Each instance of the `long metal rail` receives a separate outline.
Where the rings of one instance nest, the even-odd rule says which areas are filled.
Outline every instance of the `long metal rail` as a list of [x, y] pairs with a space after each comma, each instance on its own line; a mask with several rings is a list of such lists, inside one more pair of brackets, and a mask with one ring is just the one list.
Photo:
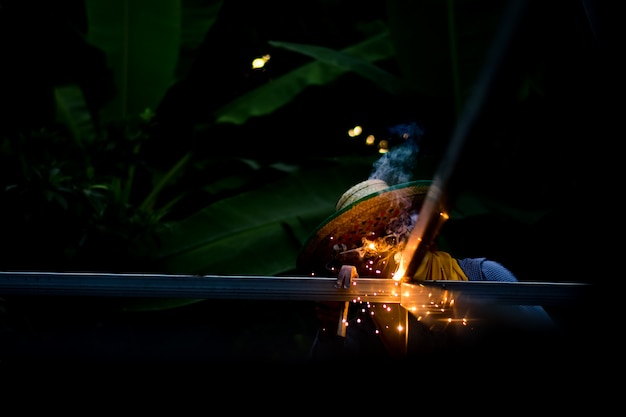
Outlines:
[[438, 294], [444, 291], [453, 294], [455, 298], [478, 302], [487, 302], [509, 304], [548, 305], [575, 303], [591, 299], [592, 286], [584, 283], [452, 281], [428, 281], [418, 284], [400, 283], [391, 279], [357, 278], [347, 288], [337, 287], [337, 278], [298, 276], [251, 276], [141, 274], [28, 272], [0, 272], [0, 297], [13, 295], [24, 296], [78, 296], [200, 299], [332, 301], [372, 301], [388, 303], [426, 302], [434, 292]]

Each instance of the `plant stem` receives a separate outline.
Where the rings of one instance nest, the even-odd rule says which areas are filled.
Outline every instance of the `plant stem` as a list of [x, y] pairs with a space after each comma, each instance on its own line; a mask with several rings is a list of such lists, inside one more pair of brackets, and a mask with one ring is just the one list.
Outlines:
[[166, 185], [183, 166], [187, 163], [193, 153], [188, 152], [163, 176], [143, 202], [140, 206], [140, 210], [147, 210], [152, 209], [158, 195], [161, 191]]

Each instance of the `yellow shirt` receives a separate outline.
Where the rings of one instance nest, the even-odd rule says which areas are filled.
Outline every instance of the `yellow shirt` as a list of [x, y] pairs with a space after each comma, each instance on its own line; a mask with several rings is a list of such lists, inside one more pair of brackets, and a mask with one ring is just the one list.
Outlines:
[[468, 278], [461, 268], [457, 260], [447, 253], [440, 251], [428, 251], [424, 257], [415, 274], [413, 279], [418, 281], [423, 280], [451, 280], [468, 281]]

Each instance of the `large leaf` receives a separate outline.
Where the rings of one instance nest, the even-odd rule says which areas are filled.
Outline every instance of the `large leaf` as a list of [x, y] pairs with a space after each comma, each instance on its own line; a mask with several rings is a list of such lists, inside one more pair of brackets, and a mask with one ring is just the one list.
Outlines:
[[95, 131], [93, 121], [82, 91], [78, 85], [73, 84], [55, 87], [54, 91], [57, 115], [57, 120], [66, 125], [73, 138], [78, 142], [91, 139], [95, 136]]
[[[365, 59], [355, 57], [349, 53], [337, 51], [329, 48], [312, 45], [307, 45], [282, 42], [270, 42], [272, 46], [280, 47], [307, 55], [319, 61], [341, 69], [354, 72], [373, 82], [380, 88], [392, 95], [400, 95], [406, 92], [409, 87], [403, 80], [380, 68]], [[373, 48], [377, 47], [384, 48], [385, 52], [390, 52], [389, 44], [368, 42], [368, 53], [373, 53]], [[384, 39], [388, 38], [388, 33], [386, 32], [376, 36]], [[382, 55], [386, 54], [381, 50]]]
[[299, 251], [309, 234], [324, 219], [333, 213], [338, 198], [351, 186], [367, 178], [372, 166], [373, 157], [343, 158], [333, 161], [320, 162], [317, 168], [304, 170], [294, 173], [285, 173], [281, 178], [247, 192], [221, 200], [182, 221], [171, 224], [159, 234], [164, 246], [161, 255], [165, 270], [171, 273], [198, 274], [226, 274], [275, 275], [292, 271]]
[[382, 80], [385, 88], [395, 88], [395, 84], [389, 76], [366, 65], [366, 63], [379, 61], [392, 57], [394, 52], [387, 33], [383, 32], [360, 43], [349, 47], [340, 52], [336, 52], [329, 49], [307, 45], [299, 45], [272, 41], [273, 45], [299, 51], [324, 60], [311, 62], [292, 71], [239, 97], [216, 111], [215, 116], [218, 123], [244, 124], [251, 117], [269, 114], [289, 103], [306, 88], [315, 85], [325, 85], [335, 80], [349, 71], [355, 71], [367, 74], [370, 79]]
[[182, 13], [181, 17], [182, 21], [181, 34], [181, 48], [193, 51], [197, 49], [205, 39], [208, 30], [213, 26], [217, 19], [224, 0], [182, 0]]
[[182, 0], [181, 21], [181, 42], [179, 59], [176, 71], [177, 78], [184, 78], [196, 57], [196, 52], [204, 40], [209, 30], [217, 20], [219, 13], [224, 2], [223, 0]]
[[113, 70], [115, 83], [117, 89], [115, 98], [101, 111], [102, 121], [122, 120], [137, 116], [147, 108], [155, 108], [167, 90], [175, 81], [174, 76], [179, 56], [181, 25], [181, 0], [163, 0], [155, 2], [148, 0], [86, 0], [86, 8], [89, 22], [88, 41], [105, 52], [109, 66]]

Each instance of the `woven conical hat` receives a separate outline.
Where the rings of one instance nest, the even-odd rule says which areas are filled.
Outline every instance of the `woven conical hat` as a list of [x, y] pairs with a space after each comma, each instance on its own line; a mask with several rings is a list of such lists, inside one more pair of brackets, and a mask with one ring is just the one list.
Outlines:
[[[310, 236], [304, 245], [297, 259], [297, 270], [303, 273], [321, 276], [336, 276], [343, 260], [337, 259], [338, 247], [343, 248], [342, 253], [353, 252], [363, 246], [364, 239], [373, 240], [388, 236], [388, 232], [399, 220], [413, 214], [417, 214], [432, 181], [414, 181], [391, 186], [376, 181], [368, 180], [369, 182], [360, 183], [352, 187], [342, 195], [337, 204], [338, 210], [326, 219]], [[356, 264], [359, 276], [368, 277], [387, 278], [388, 271], [383, 268], [369, 269], [368, 265], [360, 264], [358, 260], [352, 259]]]

